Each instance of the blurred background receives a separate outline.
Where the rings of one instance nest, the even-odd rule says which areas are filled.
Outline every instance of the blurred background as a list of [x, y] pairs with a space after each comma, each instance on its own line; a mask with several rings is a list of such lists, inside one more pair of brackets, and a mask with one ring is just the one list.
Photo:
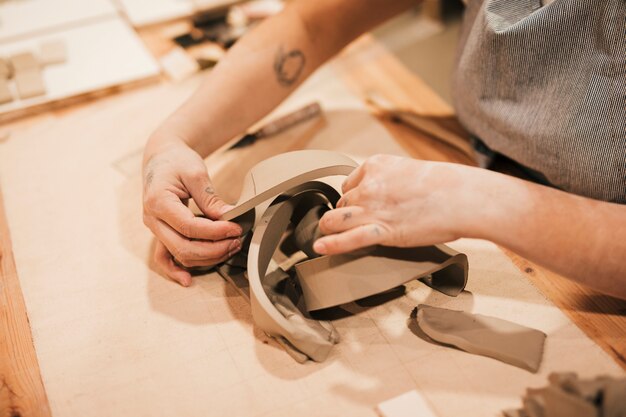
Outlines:
[[[231, 0], [0, 0], [0, 122], [73, 103], [81, 99], [160, 79], [179, 82], [200, 71], [209, 70], [240, 37], [265, 18], [279, 12], [285, 6], [282, 0], [235, 1]], [[414, 8], [376, 29], [373, 34], [412, 71], [416, 73], [446, 101], [450, 102], [450, 76], [453, 65], [462, 9], [460, 0], [426, 0]]]

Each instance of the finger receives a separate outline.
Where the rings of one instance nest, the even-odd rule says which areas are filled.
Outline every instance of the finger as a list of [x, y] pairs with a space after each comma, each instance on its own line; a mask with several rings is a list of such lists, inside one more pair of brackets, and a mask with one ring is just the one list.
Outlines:
[[322, 234], [327, 235], [342, 232], [365, 224], [372, 223], [372, 219], [365, 214], [365, 209], [358, 206], [351, 206], [331, 210], [325, 213], [319, 221], [319, 227]]
[[358, 200], [359, 195], [358, 188], [356, 188], [346, 192], [338, 201], [336, 205], [336, 208], [340, 208], [349, 206], [353, 206]]
[[155, 223], [151, 229], [172, 255], [185, 266], [189, 266], [188, 263], [194, 261], [199, 261], [209, 259], [217, 259], [227, 255], [241, 247], [241, 241], [238, 239], [228, 239], [217, 241], [191, 240], [184, 237], [165, 223], [157, 219]]
[[232, 206], [226, 204], [217, 194], [209, 178], [208, 173], [204, 172], [203, 173], [192, 176], [182, 178], [184, 186], [185, 186], [201, 211], [210, 219], [218, 219], [223, 214], [232, 208]]
[[162, 220], [183, 236], [193, 239], [213, 240], [214, 241], [241, 236], [242, 232], [242, 228], [237, 223], [222, 221], [216, 221], [201, 217], [195, 216], [176, 196], [172, 195], [168, 198], [162, 198], [152, 210], [154, 216]]
[[360, 165], [347, 176], [342, 185], [342, 192], [345, 193], [352, 189], [360, 183], [364, 176], [365, 172], [363, 165]]
[[175, 263], [171, 254], [161, 242], [157, 241], [154, 254], [154, 260], [157, 267], [161, 272], [169, 278], [181, 284], [182, 286], [187, 287], [191, 284], [191, 274], [183, 268], [179, 266]]
[[[188, 261], [183, 264], [178, 261], [179, 265], [188, 268], [206, 268], [215, 266], [224, 262], [227, 260], [240, 250], [240, 248], [226, 254], [220, 258], [216, 258], [200, 260], [196, 260]], [[173, 262], [177, 262], [176, 258]]]
[[357, 227], [338, 234], [329, 235], [321, 238], [316, 241], [313, 246], [314, 251], [322, 255], [329, 255], [350, 252], [365, 247], [381, 243], [385, 238], [388, 232], [381, 226], [377, 224], [369, 224]]

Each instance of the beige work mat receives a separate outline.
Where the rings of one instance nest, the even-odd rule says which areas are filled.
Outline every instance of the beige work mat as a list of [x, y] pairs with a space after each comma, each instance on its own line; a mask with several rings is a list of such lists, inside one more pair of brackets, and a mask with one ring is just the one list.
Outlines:
[[[382, 305], [352, 304], [345, 308], [355, 313], [334, 322], [342, 338], [325, 363], [298, 364], [273, 341], [254, 329], [248, 303], [216, 273], [198, 277], [191, 288], [183, 288], [148, 269], [153, 244], [151, 234], [142, 224], [140, 159], [142, 147], [150, 132], [198, 86], [198, 77], [179, 86], [159, 85], [104, 99], [60, 117], [44, 116], [16, 127], [11, 138], [0, 146], [0, 178], [12, 237], [17, 268], [30, 319], [37, 355], [54, 417], [113, 416], [373, 416], [375, 404], [412, 389], [420, 390], [438, 417], [496, 416], [502, 409], [517, 406], [526, 386], [544, 386], [549, 372], [574, 371], [585, 377], [601, 374], [624, 375], [618, 366], [556, 307], [545, 299], [496, 246], [484, 241], [460, 240], [450, 246], [469, 255], [470, 268], [468, 290], [456, 299], [444, 296], [419, 283], [410, 284], [405, 295]], [[239, 193], [244, 172], [256, 162], [278, 152], [303, 148], [326, 148], [345, 152], [358, 160], [377, 152], [400, 154], [405, 152], [334, 76], [331, 68], [324, 68], [275, 114], [320, 99], [327, 116], [251, 147], [210, 158], [209, 165], [220, 192], [233, 202]], [[495, 316], [542, 330], [549, 335], [542, 367], [536, 375], [498, 361], [427, 343], [412, 334], [406, 324], [411, 310], [421, 303]]]

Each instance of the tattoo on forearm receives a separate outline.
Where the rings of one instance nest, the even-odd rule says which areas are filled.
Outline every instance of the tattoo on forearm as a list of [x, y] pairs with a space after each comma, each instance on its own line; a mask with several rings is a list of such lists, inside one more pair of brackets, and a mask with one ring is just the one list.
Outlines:
[[280, 46], [276, 54], [274, 64], [274, 69], [278, 82], [285, 87], [289, 87], [295, 83], [301, 74], [306, 62], [305, 56], [301, 50], [296, 49], [286, 52], [284, 51], [282, 46]]

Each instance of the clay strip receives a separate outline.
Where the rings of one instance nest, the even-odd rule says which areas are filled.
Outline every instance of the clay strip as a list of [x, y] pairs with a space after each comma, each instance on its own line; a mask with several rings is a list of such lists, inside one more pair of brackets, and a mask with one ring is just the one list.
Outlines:
[[[269, 200], [303, 183], [325, 177], [336, 175], [347, 175], [359, 165], [350, 158], [342, 154], [336, 152], [320, 150], [306, 150], [290, 152], [278, 155], [263, 161], [254, 166], [246, 176], [239, 201], [234, 208], [222, 216], [220, 220], [234, 220], [241, 224], [245, 232], [258, 222], [264, 210], [269, 204]], [[256, 212], [252, 225], [248, 219], [241, 222], [237, 218], [249, 218], [252, 211]]]
[[471, 353], [494, 358], [503, 362], [534, 372], [538, 370], [541, 362], [546, 334], [540, 331], [498, 318], [423, 305], [419, 305], [417, 309], [416, 320], [419, 327], [427, 336], [440, 343], [454, 346]]
[[386, 291], [416, 279], [426, 278], [422, 281], [433, 288], [450, 296], [457, 296], [465, 287], [467, 280], [468, 260], [465, 254], [459, 253], [444, 245], [409, 248], [396, 248], [377, 246], [346, 254], [320, 257], [299, 263], [295, 267], [302, 288], [307, 310], [312, 311], [339, 305]]

